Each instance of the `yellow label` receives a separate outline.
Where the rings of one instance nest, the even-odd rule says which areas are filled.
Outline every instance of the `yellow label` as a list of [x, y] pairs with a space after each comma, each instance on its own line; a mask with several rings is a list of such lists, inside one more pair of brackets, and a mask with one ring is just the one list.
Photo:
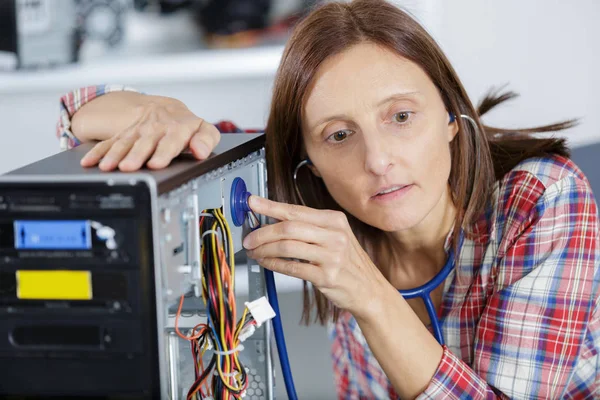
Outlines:
[[91, 275], [90, 271], [79, 271], [57, 270], [48, 271], [36, 270], [22, 270], [16, 272], [17, 292], [17, 298], [22, 299], [47, 300], [92, 300], [92, 288]]

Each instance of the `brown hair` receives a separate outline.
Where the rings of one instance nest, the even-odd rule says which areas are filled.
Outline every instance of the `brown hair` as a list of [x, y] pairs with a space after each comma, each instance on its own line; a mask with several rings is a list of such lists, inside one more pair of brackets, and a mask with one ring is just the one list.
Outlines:
[[[285, 49], [275, 82], [271, 108], [266, 130], [266, 153], [268, 169], [268, 186], [270, 197], [279, 202], [301, 204], [293, 186], [293, 169], [306, 156], [302, 140], [302, 113], [309, 86], [320, 65], [329, 57], [361, 42], [369, 42], [382, 46], [419, 65], [437, 87], [448, 111], [457, 116], [464, 114], [472, 117], [477, 122], [477, 130], [461, 118], [457, 118], [460, 130], [450, 146], [452, 164], [449, 180], [454, 202], [459, 210], [455, 224], [454, 239], [458, 238], [457, 232], [464, 226], [474, 221], [484, 210], [491, 195], [494, 182], [525, 158], [555, 154], [570, 156], [564, 139], [536, 138], [533, 133], [563, 130], [576, 124], [574, 120], [528, 129], [499, 129], [483, 125], [479, 117], [497, 105], [516, 96], [513, 92], [503, 93], [492, 90], [475, 109], [457, 75], [442, 51], [426, 31], [406, 13], [383, 0], [356, 0], [350, 3], [331, 3], [321, 6], [307, 16], [295, 29]], [[342, 210], [329, 194], [323, 182], [305, 168], [298, 175], [298, 184], [306, 205], [312, 208]], [[316, 307], [318, 321], [324, 324], [330, 316], [337, 317], [338, 311], [316, 288], [310, 289], [305, 281], [303, 322], [310, 323], [312, 308]], [[383, 238], [383, 232], [362, 222], [346, 212], [356, 237], [371, 257], [375, 257], [373, 249]]]

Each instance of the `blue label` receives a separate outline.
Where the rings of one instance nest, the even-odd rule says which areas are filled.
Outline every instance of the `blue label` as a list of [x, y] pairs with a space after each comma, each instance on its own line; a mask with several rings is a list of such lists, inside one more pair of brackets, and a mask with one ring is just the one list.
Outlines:
[[78, 250], [91, 249], [91, 229], [89, 221], [74, 220], [42, 221], [20, 221], [16, 220], [14, 224], [15, 249], [76, 249]]

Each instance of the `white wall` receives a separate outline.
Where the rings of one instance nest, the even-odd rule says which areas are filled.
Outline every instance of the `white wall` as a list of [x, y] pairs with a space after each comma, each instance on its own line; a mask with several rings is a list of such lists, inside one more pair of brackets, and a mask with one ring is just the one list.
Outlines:
[[486, 118], [486, 122], [500, 126], [519, 127], [552, 122], [568, 118], [582, 118], [581, 125], [569, 132], [568, 136], [572, 144], [577, 146], [600, 141], [600, 74], [600, 2], [596, 0], [559, 1], [535, 0], [522, 1], [518, 0], [453, 0], [444, 3], [438, 38], [447, 52], [472, 98], [479, 99], [489, 86], [509, 83], [509, 88], [522, 95], [509, 106], [502, 107]]
[[[600, 100], [592, 93], [600, 88], [600, 77], [593, 72], [600, 70], [600, 24], [595, 23], [600, 17], [600, 2], [592, 0], [580, 0], [567, 6], [559, 2], [509, 0], [501, 2], [466, 0], [447, 2], [432, 0], [422, 2], [394, 0], [403, 4], [421, 18], [445, 49], [474, 100], [479, 99], [489, 86], [510, 83], [509, 87], [521, 93], [522, 97], [509, 106], [503, 107], [488, 118], [488, 122], [513, 127], [545, 123], [571, 117], [581, 117], [583, 123], [570, 134], [574, 146], [600, 140], [600, 115], [594, 111], [600, 109]], [[69, 89], [68, 80], [63, 84], [44, 89], [15, 90], [14, 83], [10, 89], [3, 89], [2, 82], [11, 82], [13, 75], [0, 76], [0, 116], [5, 127], [0, 154], [0, 173], [56, 151], [52, 134], [59, 94]], [[194, 110], [209, 119], [229, 117], [245, 125], [261, 126], [268, 110], [271, 73], [267, 72], [263, 77], [224, 82], [220, 79], [187, 84], [170, 84], [168, 79], [154, 84], [140, 83], [139, 87], [150, 92], [175, 96], [187, 101]], [[16, 154], [27, 143], [26, 155]], [[107, 75], [117, 78], [120, 72], [112, 70]], [[135, 78], [122, 83], [135, 84]]]
[[[393, 0], [406, 5], [425, 22], [444, 48], [474, 100], [479, 99], [489, 86], [510, 83], [510, 88], [521, 93], [521, 98], [486, 117], [488, 123], [511, 127], [526, 126], [551, 122], [570, 117], [582, 117], [582, 124], [569, 133], [573, 146], [600, 141], [600, 97], [594, 94], [600, 90], [600, 24], [600, 2], [593, 0], [579, 0], [575, 2], [505, 0], [501, 2], [489, 0], [427, 0], [419, 2], [414, 0]], [[58, 151], [53, 132], [56, 119], [58, 95], [79, 84], [92, 84], [109, 80], [118, 83], [133, 84], [149, 92], [183, 98], [194, 111], [210, 120], [227, 117], [247, 126], [260, 126], [264, 124], [268, 108], [272, 76], [277, 64], [272, 56], [261, 71], [231, 80], [222, 76], [207, 80], [197, 77], [186, 82], [184, 77], [162, 78], [153, 83], [142, 77], [132, 76], [122, 60], [105, 64], [105, 74], [94, 66], [69, 68], [48, 74], [0, 74], [0, 119], [3, 123], [0, 145], [0, 174]], [[169, 56], [160, 67], [167, 71], [172, 67], [167, 62], [178, 58]], [[241, 57], [237, 62], [243, 71], [246, 60]], [[151, 72], [143, 71], [141, 75], [150, 76]], [[122, 66], [125, 71], [118, 80]], [[44, 83], [42, 76], [48, 76], [48, 81]], [[84, 77], [90, 71], [88, 81]]]

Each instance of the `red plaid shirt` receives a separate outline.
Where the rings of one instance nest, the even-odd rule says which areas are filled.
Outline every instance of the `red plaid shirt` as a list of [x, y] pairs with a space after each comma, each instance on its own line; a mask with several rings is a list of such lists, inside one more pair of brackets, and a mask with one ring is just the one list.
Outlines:
[[[455, 268], [445, 282], [440, 322], [445, 343], [442, 360], [428, 386], [419, 398], [467, 399], [494, 398], [600, 398], [600, 357], [600, 312], [598, 305], [600, 247], [597, 205], [587, 179], [572, 161], [557, 156], [531, 159], [521, 163], [496, 184], [491, 208], [472, 226], [465, 229], [465, 237], [455, 260]], [[342, 313], [341, 318], [329, 326], [334, 370], [339, 399], [385, 399], [398, 397], [368, 346], [354, 318], [348, 313]], [[56, 130], [64, 149], [79, 143], [69, 130], [71, 116], [85, 103], [102, 94], [116, 90], [134, 90], [121, 86], [96, 86], [77, 90], [61, 97], [61, 117]], [[242, 132], [231, 123], [223, 122], [216, 125], [223, 132]]]

